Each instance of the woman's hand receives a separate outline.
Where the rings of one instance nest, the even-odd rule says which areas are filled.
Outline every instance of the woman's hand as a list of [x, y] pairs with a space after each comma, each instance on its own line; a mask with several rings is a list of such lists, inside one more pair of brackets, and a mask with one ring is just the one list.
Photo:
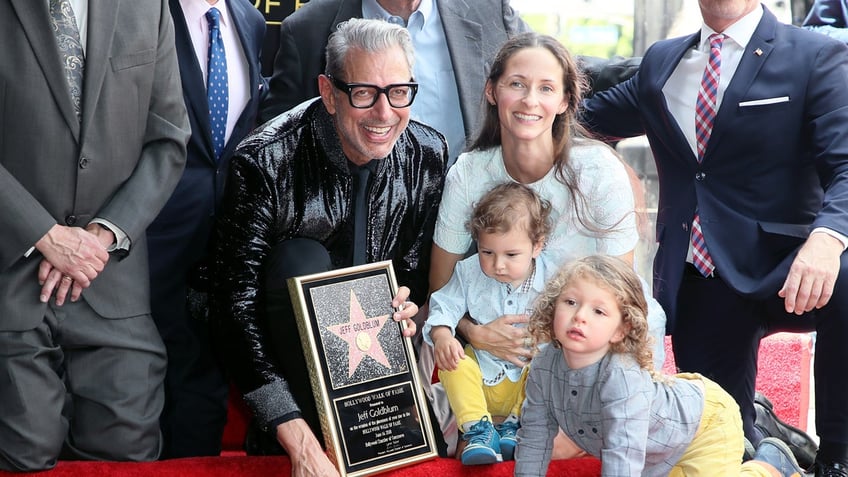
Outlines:
[[468, 317], [464, 317], [460, 322], [457, 329], [471, 344], [476, 349], [485, 350], [499, 358], [506, 360], [520, 367], [526, 365], [533, 356], [533, 352], [529, 334], [525, 326], [514, 326], [518, 325], [524, 325], [530, 320], [526, 314], [519, 315], [505, 315], [485, 325], [474, 324]]

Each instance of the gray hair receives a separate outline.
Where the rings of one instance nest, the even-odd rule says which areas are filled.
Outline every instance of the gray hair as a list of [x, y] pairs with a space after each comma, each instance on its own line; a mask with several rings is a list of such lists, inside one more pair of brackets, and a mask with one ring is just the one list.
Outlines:
[[351, 80], [345, 77], [345, 61], [351, 49], [357, 49], [370, 53], [377, 53], [399, 45], [406, 57], [410, 72], [412, 72], [414, 61], [414, 50], [411, 38], [406, 28], [382, 20], [353, 18], [339, 24], [337, 30], [330, 35], [326, 50], [326, 67], [325, 74], [347, 81]]

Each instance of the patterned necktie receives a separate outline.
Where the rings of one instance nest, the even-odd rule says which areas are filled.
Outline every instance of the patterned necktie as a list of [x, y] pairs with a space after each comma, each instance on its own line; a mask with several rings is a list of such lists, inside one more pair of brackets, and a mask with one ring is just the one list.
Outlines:
[[216, 159], [220, 158], [225, 142], [228, 108], [228, 79], [225, 52], [219, 24], [220, 16], [220, 11], [214, 7], [207, 10], [206, 17], [208, 22], [210, 39], [208, 53], [207, 94], [210, 116], [210, 125]]
[[52, 29], [56, 38], [64, 68], [65, 76], [69, 89], [74, 109], [78, 119], [81, 120], [81, 101], [83, 84], [84, 62], [84, 55], [79, 31], [75, 16], [69, 0], [50, 0], [50, 16]]
[[[697, 162], [702, 162], [704, 154], [711, 132], [716, 111], [717, 92], [720, 74], [721, 54], [721, 48], [725, 35], [717, 33], [709, 36], [710, 44], [710, 55], [702, 78], [697, 100], [695, 114], [697, 150]], [[707, 248], [701, 227], [699, 214], [697, 210], [693, 220], [691, 237], [693, 250], [693, 264], [703, 276], [710, 276], [715, 268], [714, 264]]]

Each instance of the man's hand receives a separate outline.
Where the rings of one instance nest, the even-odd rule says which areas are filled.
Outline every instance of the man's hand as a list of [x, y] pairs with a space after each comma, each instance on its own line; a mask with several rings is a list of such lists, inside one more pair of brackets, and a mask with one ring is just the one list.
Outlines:
[[460, 360], [466, 357], [461, 343], [453, 336], [449, 327], [445, 326], [436, 326], [431, 329], [430, 336], [433, 342], [434, 356], [436, 365], [440, 370], [451, 371], [455, 371]]
[[83, 289], [89, 287], [92, 281], [103, 269], [109, 258], [106, 248], [101, 241], [106, 239], [81, 228], [64, 226], [56, 224], [34, 245], [45, 258], [39, 266], [38, 279], [42, 288], [39, 299], [45, 303], [56, 290], [57, 305], [62, 305], [69, 291], [72, 301], [78, 299]]
[[71, 301], [75, 302], [80, 298], [83, 288], [78, 282], [76, 282], [68, 275], [63, 274], [49, 262], [44, 258], [39, 265], [39, 283], [42, 287], [40, 295], [40, 301], [46, 303], [55, 290], [56, 305], [61, 307], [69, 296]]
[[277, 425], [276, 439], [290, 457], [292, 466], [291, 477], [340, 477], [337, 468], [332, 464], [305, 420], [298, 418]]
[[409, 296], [410, 292], [409, 288], [401, 285], [392, 301], [391, 306], [398, 310], [392, 315], [395, 322], [405, 321], [406, 325], [403, 332], [403, 336], [411, 337], [415, 334], [417, 327], [414, 318], [418, 312], [418, 306], [414, 303], [407, 300]]
[[800, 315], [811, 310], [825, 306], [831, 298], [840, 267], [840, 257], [843, 251], [843, 245], [839, 240], [825, 233], [818, 232], [810, 235], [805, 243], [800, 249], [792, 264], [788, 275], [782, 288], [778, 293], [780, 297], [785, 299], [785, 310], [789, 313]]
[[476, 349], [485, 350], [502, 359], [509, 361], [517, 366], [522, 367], [527, 364], [533, 355], [529, 334], [524, 326], [519, 327], [514, 325], [527, 323], [530, 318], [526, 315], [505, 315], [485, 325], [475, 325], [469, 318], [463, 318], [460, 322], [458, 329], [472, 345]]

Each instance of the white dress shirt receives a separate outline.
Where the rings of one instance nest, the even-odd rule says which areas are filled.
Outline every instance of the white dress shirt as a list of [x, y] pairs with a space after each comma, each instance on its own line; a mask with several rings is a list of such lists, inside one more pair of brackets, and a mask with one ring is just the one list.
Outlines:
[[381, 19], [406, 27], [410, 34], [415, 51], [416, 59], [413, 69], [414, 78], [419, 85], [419, 90], [411, 109], [412, 118], [432, 126], [446, 137], [449, 145], [450, 165], [454, 162], [460, 153], [464, 151], [466, 143], [465, 129], [460, 104], [458, 88], [443, 26], [435, 0], [422, 0], [418, 8], [405, 23], [402, 18], [392, 15], [380, 6], [376, 0], [362, 0], [362, 17]]

